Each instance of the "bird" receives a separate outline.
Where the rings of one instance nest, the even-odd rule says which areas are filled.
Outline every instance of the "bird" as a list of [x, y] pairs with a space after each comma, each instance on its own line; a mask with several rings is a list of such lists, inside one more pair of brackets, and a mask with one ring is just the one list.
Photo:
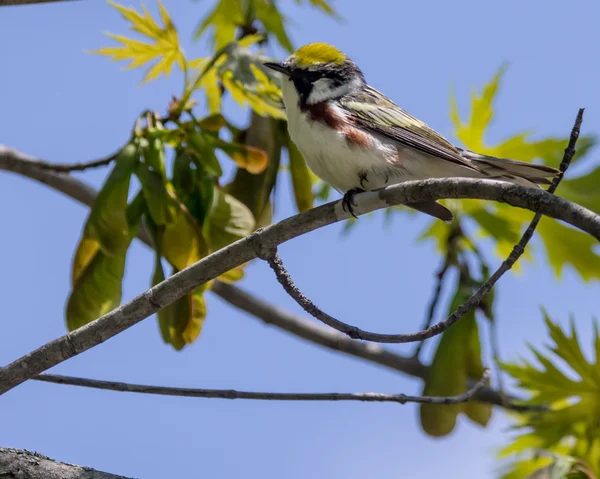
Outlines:
[[[367, 83], [363, 72], [351, 58], [337, 48], [327, 43], [310, 43], [301, 47], [281, 62], [271, 61], [263, 63], [265, 67], [280, 74], [283, 106], [285, 110], [289, 135], [313, 173], [343, 195], [342, 207], [356, 218], [354, 195], [361, 192], [375, 190], [406, 181], [436, 178], [488, 178], [538, 188], [545, 184], [551, 184], [550, 179], [559, 175], [559, 170], [552, 167], [485, 155], [457, 147], [422, 121], [413, 116]], [[420, 201], [405, 205], [448, 223], [454, 220], [450, 210], [436, 201]]]

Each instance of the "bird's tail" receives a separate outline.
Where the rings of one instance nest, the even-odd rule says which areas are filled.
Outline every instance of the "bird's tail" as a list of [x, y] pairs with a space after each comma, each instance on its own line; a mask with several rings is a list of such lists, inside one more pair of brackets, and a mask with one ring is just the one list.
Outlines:
[[461, 150], [461, 156], [486, 176], [492, 178], [518, 184], [529, 187], [538, 187], [551, 184], [551, 179], [557, 176], [560, 172], [556, 169], [548, 166], [529, 163], [515, 160], [493, 157], [479, 154], [466, 150]]

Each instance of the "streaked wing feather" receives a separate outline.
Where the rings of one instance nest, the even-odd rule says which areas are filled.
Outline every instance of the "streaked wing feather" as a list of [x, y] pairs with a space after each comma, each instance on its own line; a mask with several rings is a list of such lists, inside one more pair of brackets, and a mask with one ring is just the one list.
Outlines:
[[414, 148], [442, 159], [456, 163], [471, 169], [480, 170], [461, 157], [460, 151], [439, 134], [425, 124], [402, 109], [378, 91], [369, 86], [359, 91], [350, 93], [340, 99], [340, 104], [354, 119], [359, 126], [374, 133], [387, 137], [409, 147]]

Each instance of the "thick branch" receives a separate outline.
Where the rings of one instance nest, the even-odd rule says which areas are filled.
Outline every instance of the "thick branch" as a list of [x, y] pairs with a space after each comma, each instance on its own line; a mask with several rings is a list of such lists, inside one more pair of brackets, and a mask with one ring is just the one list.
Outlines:
[[466, 392], [460, 395], [447, 397], [429, 396], [413, 396], [402, 394], [366, 393], [288, 393], [254, 392], [230, 390], [166, 387], [134, 384], [46, 374], [38, 376], [36, 380], [47, 382], [116, 391], [161, 395], [203, 398], [238, 399], [261, 400], [294, 401], [350, 401], [373, 402], [393, 402], [401, 404], [411, 403], [449, 405], [468, 402], [482, 388], [489, 379], [489, 369], [485, 369], [482, 378], [471, 388]]
[[[134, 325], [197, 287], [234, 268], [257, 257], [259, 251], [271, 249], [284, 242], [329, 224], [348, 219], [349, 215], [342, 207], [341, 201], [335, 201], [294, 216], [260, 230], [210, 255], [176, 274], [125, 304], [98, 319], [31, 352], [0, 370], [0, 394], [68, 359], [99, 344]], [[600, 240], [600, 216], [585, 208], [544, 191], [497, 181], [458, 179], [414, 181], [388, 187], [382, 190], [358, 194], [355, 198], [357, 205], [354, 210], [355, 214], [361, 214], [394, 205], [421, 201], [430, 201], [447, 198], [462, 199], [470, 198], [497, 201], [543, 214], [564, 221]], [[6, 164], [0, 150], [0, 169]]]
[[99, 471], [89, 468], [55, 461], [43, 455], [25, 450], [0, 447], [0, 478], [31, 479], [128, 479], [128, 478]]
[[[447, 318], [443, 321], [415, 333], [401, 334], [384, 334], [369, 332], [343, 322], [326, 313], [318, 307], [300, 291], [285, 268], [276, 248], [263, 248], [257, 251], [258, 256], [269, 264], [283, 288], [305, 311], [320, 321], [336, 330], [345, 334], [352, 338], [382, 343], [404, 343], [422, 341], [442, 333], [479, 305], [485, 296], [505, 273], [510, 270], [522, 255], [526, 246], [532, 237], [543, 214], [537, 212], [518, 243], [514, 246], [511, 252], [498, 268], [472, 296]], [[575, 148], [583, 118], [584, 109], [580, 109], [576, 118], [560, 167], [560, 174], [555, 177], [548, 189], [548, 193], [554, 193], [565, 173], [575, 153]]]

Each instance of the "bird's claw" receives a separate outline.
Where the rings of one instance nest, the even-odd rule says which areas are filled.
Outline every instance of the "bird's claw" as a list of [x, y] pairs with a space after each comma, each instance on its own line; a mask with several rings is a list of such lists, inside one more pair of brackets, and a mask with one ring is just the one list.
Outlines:
[[347, 191], [344, 195], [342, 200], [342, 204], [343, 210], [349, 212], [354, 218], [358, 218], [354, 212], [353, 206], [358, 206], [354, 201], [355, 194], [360, 193], [365, 191], [358, 188], [354, 188]]

